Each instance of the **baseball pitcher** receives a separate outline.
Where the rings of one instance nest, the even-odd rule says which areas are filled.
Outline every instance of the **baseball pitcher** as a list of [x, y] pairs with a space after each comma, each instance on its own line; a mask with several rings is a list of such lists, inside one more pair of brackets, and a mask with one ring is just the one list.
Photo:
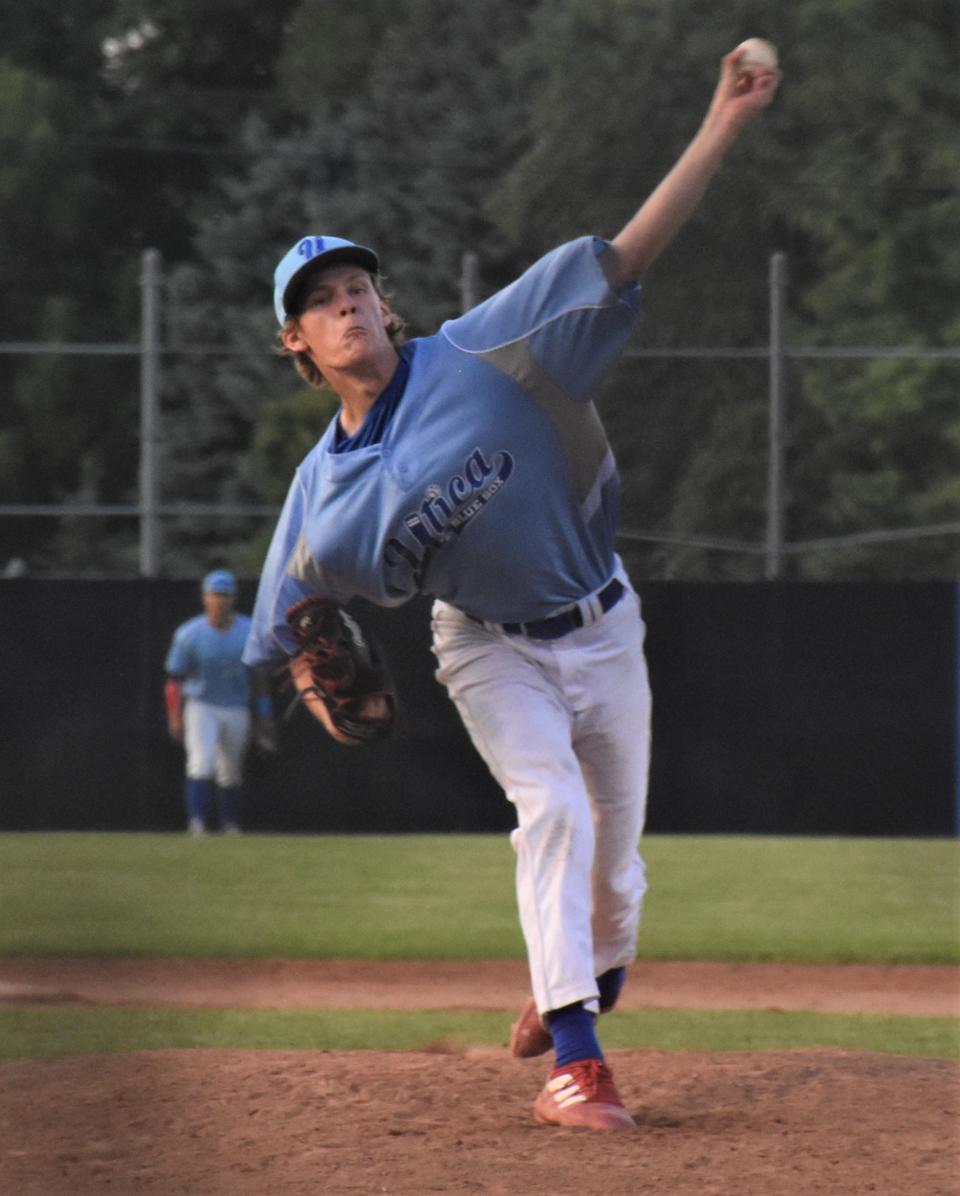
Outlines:
[[430, 336], [402, 342], [402, 324], [383, 294], [376, 252], [336, 236], [304, 235], [275, 269], [275, 307], [282, 345], [307, 380], [330, 385], [342, 401], [340, 411], [296, 472], [264, 568], [244, 659], [251, 667], [290, 660], [293, 680], [316, 719], [342, 744], [360, 744], [393, 718], [389, 686], [379, 679], [351, 696], [352, 723], [337, 722], [335, 696], [355, 668], [335, 660], [343, 632], [315, 638], [320, 616], [300, 625], [303, 609], [337, 607], [356, 595], [386, 607], [420, 593], [433, 595], [432, 630], [438, 672], [476, 747], [516, 810], [516, 885], [533, 995], [512, 1030], [512, 1050], [521, 1057], [554, 1051], [553, 1065], [532, 1109], [540, 1122], [613, 1131], [633, 1128], [597, 1038], [597, 1014], [613, 1009], [634, 953], [646, 880], [639, 849], [646, 804], [651, 709], [639, 601], [615, 551], [619, 475], [591, 396], [633, 332], [641, 302], [638, 281], [692, 213], [742, 127], [772, 101], [780, 80], [777, 69], [743, 70], [741, 48], [725, 56], [715, 93], [701, 127], [669, 174], [611, 242], [587, 235], [554, 249], [506, 288]]

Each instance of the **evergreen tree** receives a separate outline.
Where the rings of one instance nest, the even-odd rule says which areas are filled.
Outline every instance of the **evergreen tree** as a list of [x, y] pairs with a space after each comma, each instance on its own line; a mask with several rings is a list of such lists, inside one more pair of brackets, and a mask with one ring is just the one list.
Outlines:
[[[285, 13], [296, 0], [283, 0], [266, 11], [251, 0], [225, 0], [197, 5], [178, 0], [40, 0], [31, 7], [4, 11], [0, 55], [0, 303], [5, 339], [46, 342], [134, 342], [139, 334], [141, 253], [155, 245], [169, 262], [190, 253], [190, 206], [234, 152], [242, 113], [269, 102]], [[5, 357], [0, 405], [0, 491], [23, 502], [114, 502], [136, 500], [139, 429], [136, 362], [110, 357], [41, 354]], [[92, 520], [57, 530], [57, 522], [9, 520], [0, 534], [0, 563], [11, 554], [26, 557], [31, 568], [125, 569], [136, 561], [134, 525], [127, 519], [110, 525]]]
[[[797, 40], [797, 70], [815, 73], [815, 85], [798, 89], [793, 104], [797, 119], [813, 134], [799, 169], [793, 219], [815, 245], [820, 272], [801, 290], [796, 335], [817, 345], [955, 347], [960, 339], [960, 150], [955, 133], [960, 119], [960, 14], [952, 0], [935, 0], [918, 8], [901, 0], [848, 0], [801, 9]], [[806, 365], [798, 378], [797, 399], [810, 434], [794, 446], [792, 532], [799, 539], [960, 521], [960, 360], [880, 358]], [[960, 537], [954, 535], [808, 555], [800, 561], [804, 576], [904, 577], [955, 576], [960, 570]], [[816, 56], [809, 42], [815, 18], [821, 22]], [[842, 96], [830, 84], [842, 79]]]
[[[525, 149], [491, 196], [489, 209], [512, 239], [538, 252], [580, 233], [614, 236], [671, 167], [697, 129], [716, 83], [721, 56], [746, 36], [760, 34], [789, 45], [783, 13], [771, 18], [768, 5], [744, 3], [718, 7], [707, 0], [565, 0], [546, 8], [517, 67], [536, 82]], [[759, 541], [764, 523], [766, 373], [749, 360], [628, 357], [606, 385], [600, 403], [623, 474], [623, 527], [667, 536]], [[784, 143], [788, 95], [780, 97], [734, 148], [692, 220], [644, 279], [644, 317], [633, 347], [638, 351], [680, 346], [704, 350], [763, 348], [768, 326], [768, 276], [770, 256], [790, 241], [787, 199], [792, 147]], [[637, 576], [758, 576], [758, 556], [704, 552], [623, 538], [621, 548]]]
[[[304, 231], [334, 231], [378, 248], [399, 310], [423, 333], [460, 310], [463, 253], [480, 256], [482, 294], [506, 283], [547, 248], [581, 233], [613, 236], [676, 158], [701, 119], [723, 53], [749, 34], [778, 43], [786, 78], [774, 107], [737, 143], [695, 217], [645, 279], [645, 316], [633, 348], [762, 349], [768, 336], [768, 262], [778, 249], [789, 255], [789, 342], [805, 346], [956, 346], [960, 281], [960, 31], [956, 0], [811, 0], [773, 8], [764, 0], [529, 0], [437, 5], [424, 0], [357, 0], [346, 11], [327, 0], [286, 0], [266, 8], [247, 0], [40, 0], [31, 8], [4, 12], [0, 48], [0, 304], [7, 340], [132, 341], [138, 336], [141, 250], [159, 247], [167, 268], [167, 316], [163, 426], [166, 442], [163, 498], [219, 503], [276, 502], [302, 449], [330, 417], [329, 401], [308, 393], [275, 353], [270, 277], [277, 257]], [[957, 359], [877, 358], [847, 361], [800, 359], [789, 366], [788, 540], [960, 519]], [[626, 356], [600, 398], [624, 477], [623, 526], [669, 537], [711, 536], [760, 543], [765, 520], [767, 368], [763, 358]], [[5, 357], [0, 401], [0, 490], [20, 501], [131, 501], [137, 486], [137, 365], [131, 358]], [[10, 520], [0, 535], [0, 562], [14, 553], [49, 567], [133, 568], [133, 525], [78, 524], [62, 531], [33, 520]], [[793, 576], [954, 576], [960, 566], [957, 536], [791, 557]], [[636, 577], [760, 577], [760, 556], [624, 540]], [[216, 547], [252, 563], [258, 529], [242, 519], [167, 524], [167, 571], [194, 572]]]
[[[302, 387], [288, 363], [270, 359], [276, 331], [270, 282], [275, 262], [297, 237], [309, 231], [333, 233], [377, 247], [396, 305], [416, 332], [429, 331], [460, 310], [460, 273], [462, 253], [472, 249], [483, 261], [487, 289], [515, 272], [515, 262], [505, 265], [505, 241], [484, 214], [484, 198], [512, 154], [521, 113], [520, 92], [498, 60], [522, 34], [528, 5], [491, 0], [440, 9], [424, 0], [392, 5], [390, 23], [383, 24], [382, 4], [357, 5], [353, 27], [354, 43], [370, 49], [350, 88], [336, 69], [321, 67], [310, 89], [303, 84], [302, 58], [311, 59], [311, 37], [322, 47], [330, 37], [329, 5], [310, 4], [320, 22], [314, 27], [295, 21], [296, 55], [288, 45], [283, 61], [297, 65], [294, 78], [282, 81], [287, 102], [303, 109], [281, 135], [278, 126], [252, 120], [244, 133], [252, 168], [222, 182], [219, 196], [198, 215], [194, 265], [179, 270], [174, 280], [178, 323], [193, 341], [220, 340], [225, 353], [180, 360], [168, 394], [168, 485], [177, 495], [205, 501], [256, 501], [277, 492], [278, 451], [255, 451], [258, 424], [272, 422], [272, 401], [307, 422], [305, 433], [291, 434], [291, 445], [315, 442], [331, 414], [323, 398], [290, 400]], [[214, 535], [227, 536], [245, 562], [251, 526], [237, 521], [231, 526], [178, 526], [167, 567], [179, 569], [205, 551]], [[359, 12], [370, 18], [366, 36], [355, 25]], [[299, 456], [282, 471], [284, 493]]]
[[[635, 347], [762, 348], [768, 336], [768, 271], [771, 254], [783, 249], [790, 259], [791, 340], [836, 345], [955, 344], [958, 272], [957, 11], [948, 0], [921, 7], [883, 0], [811, 0], [777, 9], [747, 2], [718, 8], [704, 0], [565, 0], [545, 10], [524, 53], [523, 69], [536, 80], [527, 147], [491, 198], [491, 210], [513, 239], [541, 248], [584, 230], [611, 236], [661, 177], [695, 129], [716, 76], [718, 58], [745, 35], [762, 34], [780, 45], [786, 80], [774, 105], [733, 150], [693, 220], [645, 279], [646, 315]], [[880, 362], [854, 367], [795, 365], [790, 372], [789, 538], [957, 518], [956, 363]], [[766, 372], [764, 362], [638, 357], [620, 367], [608, 384], [604, 407], [624, 474], [624, 524], [664, 536], [713, 537], [761, 543], [767, 459]], [[953, 575], [959, 546], [955, 537], [857, 554], [808, 556], [792, 566], [801, 575], [835, 575], [879, 569], [913, 575]], [[761, 577], [762, 556], [624, 542], [637, 576]]]

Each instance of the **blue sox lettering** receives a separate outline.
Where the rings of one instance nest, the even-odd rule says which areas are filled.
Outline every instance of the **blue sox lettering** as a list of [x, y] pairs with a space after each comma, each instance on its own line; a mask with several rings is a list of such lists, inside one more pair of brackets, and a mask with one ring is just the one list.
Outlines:
[[412, 545], [396, 537], [389, 539], [384, 549], [384, 560], [391, 567], [405, 561], [413, 568], [416, 576], [420, 579], [431, 554], [454, 535], [459, 535], [501, 489], [513, 471], [515, 459], [505, 450], [496, 451], [491, 462], [486, 459], [481, 449], [476, 448], [465, 461], [462, 474], [456, 474], [447, 481], [445, 488], [435, 484], [427, 488], [420, 506], [403, 517], [404, 526], [416, 543]]

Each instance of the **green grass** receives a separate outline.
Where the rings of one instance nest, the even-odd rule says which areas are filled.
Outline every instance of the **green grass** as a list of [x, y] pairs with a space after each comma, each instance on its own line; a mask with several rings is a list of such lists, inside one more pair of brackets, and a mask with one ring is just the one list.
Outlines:
[[[193, 840], [179, 834], [0, 834], [0, 955], [268, 958], [522, 958], [513, 888], [513, 855], [505, 836], [258, 836]], [[960, 963], [960, 843], [946, 840], [685, 837], [651, 836], [643, 844], [651, 882], [639, 951], [644, 958], [829, 962]]]
[[[692, 958], [752, 961], [934, 963], [960, 963], [960, 842], [945, 840], [693, 837], [649, 840], [651, 887], [640, 953], [651, 958]], [[673, 942], [681, 945], [673, 955]]]
[[180, 835], [31, 835], [0, 835], [0, 907], [8, 912], [0, 928], [0, 954], [52, 955], [331, 958], [473, 958], [513, 956], [523, 953], [511, 882], [511, 850], [505, 838], [385, 837], [259, 837], [191, 839]]
[[[335, 1010], [309, 1011], [211, 1010], [121, 1008], [17, 1009], [0, 1012], [0, 1061], [109, 1052], [175, 1048], [303, 1050], [393, 1050], [460, 1049], [476, 1045], [505, 1046], [509, 1015], [486, 1012]], [[893, 1016], [755, 1012], [654, 1011], [622, 1012], [604, 1022], [603, 1045], [608, 1049], [636, 1049], [726, 1051], [824, 1048], [960, 1059], [960, 1032], [956, 1019]]]
[[[513, 891], [513, 855], [505, 836], [313, 837], [256, 836], [194, 840], [181, 835], [76, 834], [0, 834], [0, 956], [473, 959], [523, 957]], [[644, 842], [651, 882], [640, 945], [641, 958], [828, 962], [960, 963], [960, 845], [952, 841], [654, 836]], [[0, 1060], [175, 1047], [302, 1049], [422, 1049], [432, 1044], [503, 1045], [509, 1018], [495, 1013], [443, 1012], [199, 1010], [175, 1008], [37, 1007], [0, 1010]], [[604, 1045], [615, 1048], [729, 1050], [821, 1047], [952, 1058], [960, 1056], [957, 1019], [775, 1012], [652, 1011], [620, 1013], [604, 1023]]]

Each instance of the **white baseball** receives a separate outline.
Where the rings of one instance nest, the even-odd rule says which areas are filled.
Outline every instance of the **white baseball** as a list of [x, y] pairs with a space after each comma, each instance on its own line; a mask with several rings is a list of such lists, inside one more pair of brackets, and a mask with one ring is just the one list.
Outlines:
[[741, 72], [766, 71], [777, 70], [779, 61], [776, 48], [772, 43], [762, 38], [754, 37], [744, 41], [736, 48], [743, 53], [738, 63], [738, 68]]

